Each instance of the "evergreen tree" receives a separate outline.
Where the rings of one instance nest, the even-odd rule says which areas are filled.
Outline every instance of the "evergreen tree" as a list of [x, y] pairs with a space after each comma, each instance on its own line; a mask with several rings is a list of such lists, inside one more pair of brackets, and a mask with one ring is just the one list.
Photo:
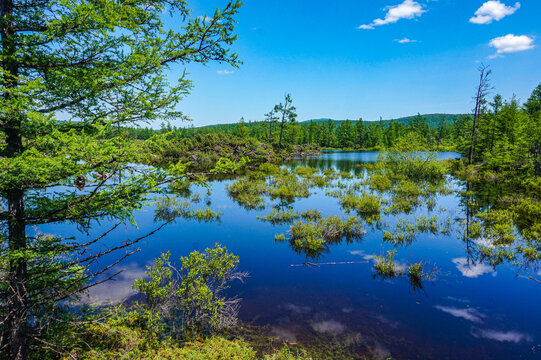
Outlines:
[[274, 108], [274, 112], [281, 118], [280, 125], [279, 141], [278, 146], [280, 150], [282, 147], [282, 142], [284, 129], [288, 123], [294, 123], [297, 115], [296, 112], [296, 108], [292, 104], [291, 94], [286, 94], [284, 98], [284, 103], [277, 104]]
[[[87, 230], [95, 220], [105, 218], [118, 223], [133, 219], [130, 213], [141, 206], [145, 194], [164, 178], [164, 172], [134, 174], [115, 186], [109, 178], [138, 160], [138, 150], [119, 136], [107, 139], [106, 135], [112, 125], [159, 119], [166, 121], [183, 117], [174, 107], [191, 88], [191, 83], [183, 74], [171, 85], [166, 72], [172, 64], [205, 63], [216, 61], [237, 65], [237, 56], [228, 49], [235, 40], [233, 17], [241, 5], [238, 1], [228, 2], [223, 10], [216, 10], [211, 18], [190, 18], [190, 12], [185, 1], [147, 0], [118, 1], [108, 0], [96, 1], [52, 0], [48, 1], [0, 0], [1, 69], [0, 74], [0, 141], [1, 159], [0, 195], [7, 208], [0, 213], [2, 245], [2, 269], [1, 303], [2, 359], [21, 360], [28, 358], [31, 339], [40, 339], [40, 329], [53, 329], [59, 318], [50, 314], [65, 300], [87, 287], [93, 276], [86, 271], [104, 254], [125, 248], [136, 240], [118, 244], [107, 251], [90, 252], [89, 247], [100, 239], [87, 243], [70, 242], [59, 236], [31, 235], [26, 228], [47, 223], [72, 222]], [[165, 12], [174, 17], [177, 24], [173, 29], [162, 21]], [[172, 170], [180, 175], [182, 168], [177, 167]]]

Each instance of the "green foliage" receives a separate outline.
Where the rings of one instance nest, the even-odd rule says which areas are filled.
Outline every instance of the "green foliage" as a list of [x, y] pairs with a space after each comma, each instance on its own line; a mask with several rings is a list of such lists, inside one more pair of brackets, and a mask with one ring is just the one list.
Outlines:
[[237, 180], [230, 185], [227, 186], [227, 190], [230, 196], [241, 205], [249, 209], [260, 209], [264, 207], [264, 200], [263, 195], [270, 193], [270, 187], [266, 184], [264, 180], [258, 180], [252, 179], [245, 177], [247, 178], [241, 178]]
[[307, 221], [316, 221], [322, 218], [322, 215], [320, 211], [313, 209], [309, 209], [302, 212], [301, 215], [302, 218]]
[[308, 184], [300, 180], [298, 177], [286, 170], [284, 170], [280, 174], [273, 177], [271, 181], [272, 187], [270, 194], [272, 198], [278, 198], [281, 200], [292, 201], [296, 198], [301, 197], [308, 197], [310, 194], [308, 187]]
[[376, 275], [384, 279], [390, 279], [394, 278], [403, 274], [403, 270], [400, 267], [394, 260], [396, 254], [396, 250], [389, 250], [385, 256], [375, 256], [374, 268], [376, 271]]
[[443, 163], [436, 160], [437, 154], [432, 152], [420, 152], [423, 148], [422, 142], [420, 136], [416, 133], [411, 132], [398, 139], [397, 143], [392, 147], [390, 151], [384, 153], [381, 159], [383, 168], [390, 177], [399, 179], [404, 177], [412, 181], [425, 181], [434, 182], [443, 180], [444, 176], [447, 172]]
[[391, 180], [385, 175], [375, 173], [377, 174], [372, 174], [369, 179], [369, 186], [371, 190], [376, 190], [381, 192], [390, 190], [392, 186]]
[[159, 259], [155, 259], [153, 267], [148, 265], [147, 264], [145, 273], [147, 277], [146, 279], [140, 278], [136, 279], [133, 285], [133, 288], [143, 294], [145, 299], [146, 307], [152, 312], [157, 310], [158, 306], [164, 302], [169, 297], [173, 291], [173, 284], [172, 282], [173, 272], [170, 266], [170, 252], [162, 254]]
[[275, 208], [273, 208], [270, 213], [262, 217], [257, 218], [271, 223], [274, 225], [281, 224], [290, 223], [299, 218], [301, 216], [296, 212], [291, 209], [284, 210], [280, 210]]
[[410, 285], [413, 289], [423, 289], [423, 280], [429, 280], [431, 276], [427, 273], [424, 272], [425, 264], [421, 262], [410, 264], [407, 271], [408, 278]]
[[213, 210], [207, 207], [203, 209], [191, 209], [191, 203], [179, 201], [176, 197], [166, 196], [155, 199], [155, 213], [154, 220], [157, 221], [172, 222], [179, 218], [190, 220], [196, 220], [204, 222], [212, 222], [220, 219], [221, 213]]
[[[290, 245], [294, 251], [300, 254], [305, 254], [307, 258], [317, 259], [321, 256], [323, 251], [331, 244], [340, 242], [344, 239], [349, 242], [360, 239], [366, 232], [362, 229], [362, 225], [359, 219], [355, 217], [350, 217], [345, 221], [335, 216], [331, 216], [324, 218], [319, 218], [315, 220], [311, 220], [305, 223], [298, 221], [291, 226], [289, 232], [289, 241]], [[280, 235], [274, 238], [278, 241], [282, 241], [286, 240], [284, 235]]]
[[145, 303], [141, 305], [151, 316], [149, 320], [159, 319], [175, 339], [193, 339], [198, 336], [209, 333], [214, 334], [225, 330], [236, 324], [236, 317], [238, 310], [238, 299], [228, 299], [220, 293], [229, 286], [229, 282], [236, 279], [242, 279], [247, 275], [235, 271], [238, 261], [238, 257], [228, 252], [226, 248], [217, 245], [213, 248], [207, 248], [204, 253], [195, 251], [186, 257], [181, 257], [182, 268], [177, 269], [171, 264], [169, 252], [156, 259], [153, 266], [147, 266], [146, 274], [147, 278], [138, 278], [134, 284], [134, 288], [144, 295]]
[[[181, 166], [173, 168], [176, 173], [133, 165], [149, 160], [146, 147], [124, 138], [121, 126], [156, 120], [186, 119], [177, 109], [177, 104], [190, 91], [192, 84], [184, 71], [168, 74], [172, 66], [184, 67], [191, 63], [207, 64], [214, 61], [239, 66], [238, 56], [229, 50], [235, 39], [235, 16], [243, 3], [233, 0], [213, 12], [210, 22], [192, 15], [186, 1], [94, 1], [52, 0], [10, 3], [2, 7], [0, 21], [3, 25], [0, 95], [0, 200], [10, 211], [0, 210], [1, 227], [7, 231], [1, 262], [9, 264], [2, 279], [2, 303], [7, 309], [0, 323], [2, 336], [1, 358], [27, 358], [31, 339], [41, 340], [42, 331], [55, 328], [60, 319], [51, 315], [74, 299], [104, 269], [96, 266], [100, 257], [135, 244], [138, 240], [107, 244], [110, 251], [93, 249], [98, 240], [72, 241], [59, 237], [53, 242], [44, 240], [50, 247], [37, 246], [27, 234], [27, 228], [65, 222], [78, 225], [81, 230], [88, 231], [92, 223], [105, 219], [112, 223], [134, 222], [133, 211], [142, 208], [150, 193], [158, 190], [158, 185], [185, 174]], [[174, 19], [178, 26], [171, 27], [165, 17]], [[199, 215], [210, 218], [209, 212]], [[177, 164], [180, 157], [169, 163]]]
[[352, 210], [357, 212], [362, 218], [369, 222], [379, 219], [382, 200], [378, 197], [374, 195], [368, 194], [363, 192], [360, 197], [354, 195], [350, 193], [341, 196], [340, 201], [341, 206], [348, 211]]

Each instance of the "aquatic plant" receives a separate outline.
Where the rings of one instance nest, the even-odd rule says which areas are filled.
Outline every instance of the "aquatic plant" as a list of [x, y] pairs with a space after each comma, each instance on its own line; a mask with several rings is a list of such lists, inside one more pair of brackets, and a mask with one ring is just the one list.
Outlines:
[[374, 195], [368, 194], [363, 192], [360, 197], [354, 195], [350, 193], [345, 194], [341, 197], [340, 202], [341, 206], [347, 211], [354, 210], [365, 219], [370, 217], [377, 216], [380, 214], [382, 199]]
[[344, 180], [351, 179], [354, 177], [352, 173], [348, 171], [340, 171], [339, 174], [340, 178]]
[[409, 132], [398, 139], [394, 146], [390, 150], [383, 153], [380, 160], [380, 165], [385, 171], [390, 176], [397, 179], [404, 178], [414, 181], [423, 181], [434, 182], [443, 180], [447, 170], [445, 163], [437, 161], [437, 154], [430, 152], [420, 152], [425, 147], [421, 139], [417, 133]]
[[292, 173], [287, 170], [283, 170], [279, 175], [275, 175], [271, 180], [272, 188], [271, 186], [270, 194], [273, 199], [277, 198], [291, 202], [296, 198], [303, 197], [308, 197], [310, 194], [307, 183], [300, 180], [296, 175]]
[[300, 217], [298, 213], [293, 211], [293, 209], [289, 208], [286, 210], [282, 210], [273, 208], [270, 213], [262, 217], [257, 217], [258, 219], [272, 223], [273, 225], [280, 224], [288, 223], [292, 222]]
[[260, 209], [264, 207], [264, 199], [262, 196], [270, 192], [270, 187], [266, 184], [264, 180], [255, 180], [247, 177], [243, 177], [235, 181], [226, 188], [230, 197], [242, 206], [248, 209]]
[[192, 209], [190, 203], [182, 201], [170, 196], [163, 197], [155, 198], [155, 208], [154, 221], [161, 221], [170, 222], [180, 218], [189, 220], [191, 219], [206, 222], [212, 222], [220, 219], [222, 213], [211, 209], [207, 207], [205, 208]]
[[298, 166], [300, 167], [296, 167], [294, 171], [295, 174], [301, 177], [305, 177], [306, 178], [311, 177], [318, 171], [316, 168], [310, 167], [306, 167]]
[[415, 290], [422, 289], [423, 287], [423, 280], [429, 280], [432, 276], [428, 273], [424, 272], [425, 266], [424, 262], [419, 262], [411, 264], [408, 268], [407, 274], [410, 286]]
[[315, 209], [310, 209], [306, 210], [301, 213], [301, 217], [305, 220], [309, 220], [314, 221], [318, 220], [322, 218], [322, 216], [321, 212]]
[[163, 327], [169, 327], [172, 337], [176, 339], [192, 339], [205, 333], [217, 333], [225, 330], [236, 324], [240, 300], [236, 298], [227, 298], [222, 295], [223, 291], [228, 288], [231, 281], [245, 279], [247, 273], [237, 271], [238, 257], [232, 254], [225, 248], [217, 244], [212, 248], [208, 248], [202, 253], [194, 250], [188, 257], [181, 257], [181, 269], [176, 268], [171, 262], [169, 253], [162, 254], [160, 258], [156, 259], [153, 266], [146, 266], [146, 278], [138, 278], [132, 287], [143, 295], [146, 301], [139, 305], [155, 316], [149, 320], [159, 319]]
[[386, 252], [386, 256], [375, 256], [374, 258], [375, 262], [373, 266], [376, 271], [376, 275], [383, 279], [387, 279], [394, 278], [403, 274], [403, 271], [398, 264], [393, 261], [396, 255], [396, 250], [391, 250]]
[[397, 224], [396, 228], [392, 231], [383, 230], [383, 241], [391, 243], [396, 246], [400, 245], [404, 245], [408, 246], [413, 242], [416, 233], [416, 229], [415, 225], [409, 222], [408, 220], [400, 219]]
[[430, 233], [434, 235], [440, 234], [447, 234], [450, 224], [450, 220], [448, 217], [445, 223], [440, 224], [437, 216], [433, 216], [429, 218], [421, 215], [417, 217], [413, 223], [406, 219], [399, 219], [394, 229], [391, 231], [384, 230], [383, 241], [394, 244], [395, 246], [402, 245], [408, 246], [415, 240], [415, 236], [419, 233]]
[[433, 216], [429, 218], [424, 216], [420, 216], [416, 217], [415, 222], [415, 227], [417, 231], [427, 233], [437, 234], [439, 231], [439, 225], [437, 216], [433, 215], [435, 216]]
[[368, 181], [368, 184], [371, 190], [383, 191], [387, 191], [391, 189], [392, 185], [391, 181], [387, 175], [381, 174], [376, 173], [371, 175]]
[[[345, 221], [336, 216], [330, 216], [325, 218], [319, 218], [316, 220], [311, 220], [305, 223], [298, 221], [291, 226], [289, 232], [289, 242], [294, 251], [298, 253], [304, 253], [307, 257], [316, 259], [320, 257], [329, 244], [340, 242], [344, 239], [351, 241], [359, 239], [366, 233], [363, 229], [360, 220], [354, 216], [350, 217]], [[285, 237], [279, 236], [279, 240], [285, 240]]]

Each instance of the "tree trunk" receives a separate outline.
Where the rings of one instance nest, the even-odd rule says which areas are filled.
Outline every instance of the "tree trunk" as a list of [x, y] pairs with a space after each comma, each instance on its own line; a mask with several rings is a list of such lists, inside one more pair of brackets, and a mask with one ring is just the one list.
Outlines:
[[[8, 276], [9, 286], [7, 290], [6, 306], [8, 311], [5, 321], [6, 326], [4, 336], [7, 359], [12, 360], [27, 360], [28, 352], [27, 305], [29, 295], [26, 287], [27, 275], [27, 261], [24, 255], [10, 260]], [[3, 74], [1, 80], [3, 87], [7, 89], [17, 88], [18, 64], [16, 58], [15, 32], [12, 19], [13, 11], [13, 0], [0, 0], [0, 16], [2, 25], [0, 32], [3, 58], [2, 63]], [[26, 234], [24, 200], [24, 190], [20, 188], [13, 188], [6, 191], [8, 210], [8, 246], [10, 252], [24, 251], [26, 247]], [[8, 115], [2, 119], [2, 124], [6, 138], [6, 146], [4, 150], [4, 157], [15, 157], [23, 151], [21, 128], [21, 114], [15, 111], [8, 111]], [[1, 95], [8, 100], [13, 97], [12, 92], [8, 90]]]
[[[27, 261], [24, 257], [14, 260], [10, 260], [9, 269], [9, 287], [7, 291], [8, 310], [6, 339], [8, 344], [9, 360], [22, 360], [27, 359], [28, 347], [27, 318], [27, 310], [26, 306], [28, 299], [28, 292], [26, 287], [27, 273]], [[18, 189], [8, 191], [7, 197], [8, 203], [8, 215], [9, 247], [10, 251], [24, 250], [26, 247], [26, 238], [24, 218], [24, 202], [23, 191]]]
[[284, 124], [284, 120], [282, 120], [280, 129], [279, 144], [279, 148], [281, 151], [282, 144], [282, 140]]
[[470, 166], [473, 162], [473, 160], [475, 141], [475, 135], [478, 118], [478, 104], [476, 104], [475, 112], [473, 122], [471, 140], [471, 146], [470, 146], [468, 158]]
[[475, 99], [475, 106], [473, 124], [472, 128], [471, 145], [469, 150], [469, 154], [468, 158], [470, 166], [473, 163], [474, 151], [476, 139], [476, 129], [481, 113], [485, 97], [489, 89], [489, 77], [492, 71], [486, 66], [482, 65], [479, 69], [480, 77], [479, 83], [476, 94]]
[[279, 144], [279, 148], [281, 151], [282, 143], [282, 139], [284, 126], [286, 118], [286, 116], [288, 105], [288, 99], [286, 96], [284, 108], [282, 110], [282, 119], [280, 129]]

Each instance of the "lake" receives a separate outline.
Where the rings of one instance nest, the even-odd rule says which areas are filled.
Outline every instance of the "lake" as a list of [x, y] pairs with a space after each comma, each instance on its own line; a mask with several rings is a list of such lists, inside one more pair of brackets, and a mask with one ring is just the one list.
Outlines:
[[[449, 235], [418, 234], [411, 245], [397, 248], [396, 263], [403, 264], [421, 261], [437, 270], [430, 281], [425, 281], [423, 289], [413, 289], [405, 277], [383, 280], [374, 276], [373, 257], [395, 248], [390, 244], [382, 242], [383, 232], [375, 226], [365, 225], [366, 234], [358, 242], [334, 244], [316, 261], [320, 266], [303, 266], [307, 257], [293, 251], [287, 242], [276, 242], [273, 235], [287, 232], [289, 225], [272, 225], [256, 218], [266, 215], [277, 201], [267, 200], [266, 210], [246, 210], [229, 197], [226, 188], [233, 180], [211, 182], [210, 208], [224, 212], [220, 221], [213, 223], [180, 220], [164, 228], [140, 245], [141, 251], [131, 256], [120, 265], [125, 270], [116, 280], [97, 287], [91, 292], [92, 300], [115, 301], [130, 297], [132, 280], [143, 275], [144, 267], [165, 251], [170, 251], [172, 260], [220, 243], [240, 257], [239, 269], [251, 273], [244, 283], [234, 283], [230, 292], [243, 298], [240, 319], [245, 322], [265, 326], [272, 335], [291, 343], [322, 344], [321, 348], [347, 350], [360, 356], [371, 353], [377, 359], [481, 359], [541, 359], [541, 314], [539, 307], [541, 284], [528, 279], [526, 274], [541, 275], [539, 269], [522, 270], [510, 265], [491, 266], [470, 261], [466, 250], [470, 245], [460, 239], [460, 224], [454, 220], [466, 217], [460, 197], [455, 193], [438, 197], [432, 211], [422, 208], [405, 218], [437, 214], [450, 218], [453, 225]], [[294, 161], [287, 166], [308, 165], [322, 169], [333, 168], [362, 174], [362, 163], [376, 161], [378, 152], [328, 152], [319, 157]], [[317, 209], [325, 215], [345, 215], [337, 199], [326, 195], [325, 190], [314, 188], [310, 197], [298, 200], [293, 204], [295, 210]], [[129, 225], [115, 231], [108, 241], [136, 236], [156, 227], [151, 207], [136, 214], [139, 230]], [[42, 228], [50, 233], [75, 234], [75, 229], [66, 225], [56, 225]], [[397, 222], [393, 215], [382, 215], [382, 221], [391, 225]], [[194, 188], [193, 192], [200, 192], [203, 204], [207, 197], [205, 188]], [[440, 159], [457, 158], [457, 153], [439, 153]], [[450, 178], [456, 191], [464, 185]], [[91, 232], [98, 235], [100, 229], [96, 226]]]

